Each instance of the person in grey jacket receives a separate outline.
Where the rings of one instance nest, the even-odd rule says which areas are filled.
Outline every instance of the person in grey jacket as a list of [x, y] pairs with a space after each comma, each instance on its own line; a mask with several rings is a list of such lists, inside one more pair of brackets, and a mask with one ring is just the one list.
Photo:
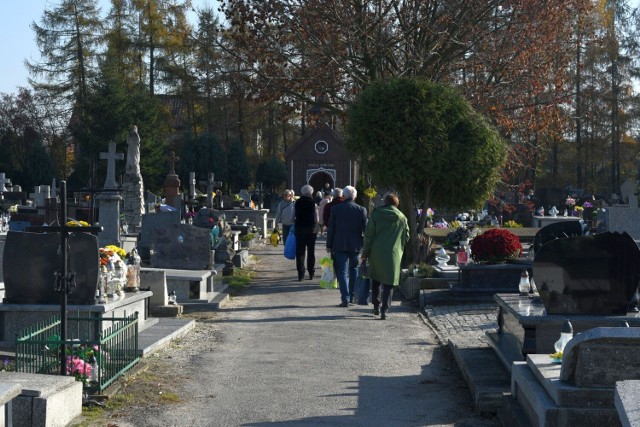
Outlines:
[[349, 303], [353, 303], [354, 297], [354, 289], [358, 272], [358, 257], [363, 245], [363, 236], [367, 223], [367, 209], [355, 203], [358, 191], [352, 186], [346, 186], [343, 190], [344, 201], [332, 207], [330, 211], [326, 247], [334, 260], [334, 267], [341, 294], [341, 300], [340, 307], [348, 307]]
[[285, 243], [289, 233], [291, 227], [293, 223], [294, 195], [293, 190], [285, 189], [282, 196], [284, 198], [278, 204], [276, 212], [276, 224], [282, 224], [282, 233], [283, 243]]

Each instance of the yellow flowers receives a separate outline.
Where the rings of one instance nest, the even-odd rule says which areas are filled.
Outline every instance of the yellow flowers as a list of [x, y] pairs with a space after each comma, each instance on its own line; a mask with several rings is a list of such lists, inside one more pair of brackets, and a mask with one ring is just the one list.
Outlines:
[[66, 223], [66, 225], [69, 227], [88, 227], [90, 226], [88, 222], [84, 221], [71, 220]]
[[563, 355], [563, 352], [561, 351], [548, 355], [553, 359], [562, 359]]
[[117, 246], [113, 245], [106, 245], [104, 249], [108, 250], [106, 251], [111, 251], [115, 253], [123, 260], [125, 259], [127, 254], [125, 250]]
[[372, 199], [376, 197], [377, 193], [376, 189], [372, 187], [370, 187], [364, 190], [365, 197], [366, 196], [368, 197], [366, 198]]

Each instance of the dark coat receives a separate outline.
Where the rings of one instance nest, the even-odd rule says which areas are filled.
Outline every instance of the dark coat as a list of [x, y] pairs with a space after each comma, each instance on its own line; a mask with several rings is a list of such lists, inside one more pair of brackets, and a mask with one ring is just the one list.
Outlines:
[[303, 234], [312, 234], [316, 233], [316, 224], [318, 223], [317, 210], [316, 204], [312, 198], [307, 196], [302, 196], [295, 202], [294, 209], [295, 220], [294, 222], [296, 235]]
[[351, 199], [347, 199], [331, 208], [327, 236], [327, 240], [326, 247], [333, 252], [339, 251], [358, 252], [362, 249], [363, 241], [363, 236], [367, 223], [367, 212], [365, 208], [357, 204]]
[[328, 203], [324, 206], [323, 215], [323, 224], [328, 227], [329, 222], [330, 218], [330, 212], [332, 207], [344, 201], [344, 196], [339, 196], [341, 197], [336, 197], [331, 200], [332, 201]]

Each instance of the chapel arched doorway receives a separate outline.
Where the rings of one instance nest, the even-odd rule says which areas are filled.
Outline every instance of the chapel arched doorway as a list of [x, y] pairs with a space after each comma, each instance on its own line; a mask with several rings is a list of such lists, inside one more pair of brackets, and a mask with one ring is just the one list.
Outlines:
[[326, 183], [333, 189], [335, 184], [333, 177], [329, 173], [325, 172], [315, 172], [310, 178], [308, 182], [314, 189], [314, 195], [319, 191], [323, 191]]

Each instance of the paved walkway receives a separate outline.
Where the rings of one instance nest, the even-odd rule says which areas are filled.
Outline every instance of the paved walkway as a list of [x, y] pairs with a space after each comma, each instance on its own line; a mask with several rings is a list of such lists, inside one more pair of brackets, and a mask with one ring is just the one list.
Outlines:
[[[383, 321], [371, 313], [372, 306], [336, 307], [340, 300], [339, 291], [319, 289], [320, 268], [318, 264], [315, 280], [298, 282], [294, 262], [282, 257], [283, 246], [275, 248], [269, 245], [251, 250], [257, 260], [255, 277], [251, 285], [230, 300], [212, 321], [199, 322], [194, 332], [180, 344], [181, 350], [159, 355], [177, 365], [186, 381], [176, 384], [183, 399], [179, 402], [142, 413], [122, 422], [137, 426], [416, 426], [495, 426], [497, 421], [475, 416], [470, 394], [448, 348], [441, 345], [434, 330], [446, 344], [446, 334], [472, 334], [473, 324], [489, 324], [492, 317], [484, 307], [469, 311], [461, 308], [447, 312], [444, 307], [429, 309], [434, 328], [430, 328], [418, 311], [417, 303], [394, 301], [387, 320]], [[316, 254], [318, 259], [325, 255], [323, 239], [317, 242]]]
[[457, 345], [467, 347], [479, 347], [488, 345], [484, 332], [497, 330], [497, 317], [498, 309], [496, 304], [460, 304], [462, 305], [430, 306], [425, 306], [424, 310], [427, 320], [443, 344], [446, 344], [450, 338], [455, 338]]

